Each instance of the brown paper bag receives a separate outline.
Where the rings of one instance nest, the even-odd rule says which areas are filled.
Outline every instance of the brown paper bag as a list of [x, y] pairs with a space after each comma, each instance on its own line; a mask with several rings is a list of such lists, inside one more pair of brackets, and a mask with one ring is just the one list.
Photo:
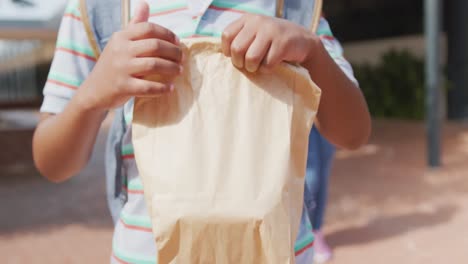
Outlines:
[[158, 264], [172, 263], [187, 264], [191, 263], [280, 264], [294, 263], [294, 244], [299, 227], [302, 208], [308, 137], [319, 104], [320, 90], [310, 79], [306, 69], [284, 64], [276, 69], [273, 74], [252, 74], [240, 71], [232, 66], [231, 60], [222, 55], [220, 45], [214, 38], [184, 40], [184, 50], [186, 58], [184, 75], [175, 80], [176, 89], [173, 93], [156, 98], [137, 98], [134, 105], [133, 138], [136, 160], [143, 181], [145, 197], [151, 218], [158, 251]]

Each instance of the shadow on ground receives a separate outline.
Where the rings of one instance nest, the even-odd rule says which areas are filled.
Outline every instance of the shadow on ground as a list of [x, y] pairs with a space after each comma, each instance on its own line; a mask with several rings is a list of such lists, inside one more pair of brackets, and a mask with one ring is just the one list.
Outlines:
[[[42, 233], [57, 227], [72, 224], [84, 225], [97, 228], [108, 227], [112, 228], [112, 223], [109, 214], [105, 197], [105, 180], [103, 163], [103, 153], [96, 150], [89, 166], [78, 176], [62, 184], [53, 184], [42, 178], [33, 165], [31, 150], [32, 130], [24, 130], [22, 131], [0, 131], [0, 144], [4, 147], [2, 156], [0, 158], [0, 177], [2, 181], [0, 188], [0, 208], [6, 212], [0, 219], [0, 236], [6, 236], [21, 233]], [[97, 141], [98, 149], [102, 149], [106, 137], [102, 132]]]
[[333, 247], [364, 244], [391, 238], [420, 229], [443, 225], [450, 221], [459, 209], [455, 201], [459, 197], [468, 193], [468, 125], [446, 124], [444, 129], [443, 154], [443, 167], [436, 170], [428, 169], [426, 165], [426, 155], [424, 125], [420, 123], [393, 121], [375, 121], [373, 135], [369, 145], [358, 152], [351, 153], [342, 151], [338, 153], [330, 184], [330, 196], [326, 222], [326, 226], [334, 226], [327, 234], [327, 238]]
[[357, 246], [379, 240], [401, 235], [411, 231], [442, 224], [450, 220], [453, 216], [457, 209], [458, 208], [450, 204], [436, 209], [434, 212], [415, 212], [402, 215], [385, 217], [383, 216], [378, 217], [360, 226], [353, 227], [329, 233], [327, 237], [329, 243], [336, 247], [351, 245]]
[[[336, 248], [335, 263], [455, 263], [466, 256], [465, 251], [468, 216], [468, 125], [447, 123], [444, 130], [443, 167], [437, 170], [428, 170], [425, 161], [426, 156], [424, 127], [422, 123], [392, 121], [375, 121], [374, 126], [374, 135], [369, 145], [357, 152], [339, 152], [337, 157], [330, 184], [330, 197], [325, 229], [330, 244]], [[30, 154], [32, 131], [0, 132], [0, 143], [4, 148], [0, 158], [0, 206], [6, 213], [0, 217], [0, 242], [5, 238], [3, 246], [7, 246], [3, 253], [14, 259], [19, 255], [34, 259], [40, 253], [52, 256], [45, 263], [65, 263], [76, 254], [76, 246], [83, 246], [83, 252], [88, 253], [87, 263], [102, 263], [107, 260], [111, 242], [112, 226], [105, 197], [105, 180], [103, 162], [104, 133], [100, 134], [92, 162], [82, 174], [65, 183], [58, 185], [52, 184], [41, 178], [33, 166]], [[43, 243], [42, 238], [62, 245], [61, 255], [55, 255], [57, 250], [46, 247], [24, 250], [31, 243]], [[417, 250], [404, 248], [409, 240]], [[70, 225], [78, 225], [86, 228], [62, 228]], [[432, 241], [443, 241], [443, 247]], [[364, 256], [367, 260], [380, 260], [368, 262], [362, 261]], [[84, 229], [87, 235], [80, 236]], [[31, 263], [26, 261], [13, 263]]]

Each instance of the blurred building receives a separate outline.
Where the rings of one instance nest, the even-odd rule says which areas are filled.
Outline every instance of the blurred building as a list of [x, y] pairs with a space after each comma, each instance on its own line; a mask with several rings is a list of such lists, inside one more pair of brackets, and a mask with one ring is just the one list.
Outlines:
[[62, 15], [67, 0], [0, 0], [0, 106], [7, 107], [13, 107], [21, 105], [25, 105], [38, 104], [41, 99], [41, 88], [45, 82], [46, 76], [51, 59], [54, 53], [54, 45], [58, 28]]
[[[325, 0], [325, 14], [332, 25], [335, 34], [344, 44], [347, 58], [354, 63], [377, 63], [382, 54], [391, 49], [404, 49], [409, 51], [420, 58], [424, 58], [425, 46], [423, 33], [424, 29], [423, 20], [424, 0], [383, 0], [379, 1], [371, 0], [339, 0], [335, 1]], [[468, 118], [468, 49], [468, 15], [468, 0], [440, 0], [443, 4], [444, 22], [442, 26], [441, 43], [441, 66], [447, 69], [447, 73], [450, 85], [447, 108], [449, 118], [456, 119], [463, 119]]]
[[[56, 32], [67, 0], [0, 0], [0, 106], [7, 98], [7, 101], [22, 95], [28, 98], [40, 96], [40, 90], [47, 71], [47, 65], [53, 55]], [[335, 34], [344, 44], [347, 58], [353, 63], [378, 63], [381, 55], [391, 49], [404, 49], [421, 58], [424, 57], [425, 48], [423, 32], [423, 0], [379, 0], [324, 0], [324, 11], [333, 28]], [[444, 4], [444, 17], [443, 32], [440, 39], [442, 48], [441, 55], [442, 66], [447, 66], [450, 85], [447, 108], [449, 117], [456, 119], [468, 118], [468, 42], [468, 5], [467, 0], [455, 0], [445, 1], [441, 0]], [[35, 90], [23, 91], [32, 81], [37, 83]], [[31, 67], [35, 68], [34, 72]]]

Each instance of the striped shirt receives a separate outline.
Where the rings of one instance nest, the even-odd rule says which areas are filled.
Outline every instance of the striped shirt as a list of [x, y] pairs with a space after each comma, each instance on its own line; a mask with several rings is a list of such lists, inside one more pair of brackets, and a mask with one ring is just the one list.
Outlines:
[[[156, 23], [173, 31], [181, 38], [185, 38], [201, 36], [210, 36], [219, 37], [225, 27], [246, 12], [274, 16], [276, 8], [273, 0], [146, 0], [150, 5], [150, 22]], [[71, 0], [66, 9], [59, 32], [55, 54], [44, 92], [44, 100], [41, 108], [41, 112], [56, 113], [61, 113], [76, 91], [91, 72], [96, 62], [96, 57], [87, 38], [78, 5], [78, 0]], [[111, 263], [156, 263], [156, 249], [154, 237], [151, 231], [151, 223], [147, 212], [143, 195], [143, 188], [134, 158], [131, 136], [131, 125], [133, 104], [132, 100], [125, 105], [125, 117], [128, 127], [123, 139], [122, 153], [123, 163], [123, 170], [128, 179], [127, 191], [128, 199], [122, 210], [116, 225], [113, 240]], [[349, 78], [355, 81], [350, 64], [343, 58], [343, 52], [339, 43], [333, 36], [327, 21], [322, 17], [317, 34], [321, 37], [323, 44], [331, 56]], [[303, 213], [301, 225], [295, 247], [296, 255], [296, 262], [300, 264], [311, 264], [313, 252], [312, 246], [314, 238], [311, 225], [307, 213]], [[133, 11], [138, 1], [134, 0], [131, 5]]]

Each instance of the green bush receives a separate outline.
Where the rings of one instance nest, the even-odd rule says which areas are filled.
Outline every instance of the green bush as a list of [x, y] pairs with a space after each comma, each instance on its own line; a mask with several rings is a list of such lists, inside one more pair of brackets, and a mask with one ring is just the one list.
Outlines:
[[391, 50], [383, 55], [379, 64], [375, 65], [364, 64], [360, 65], [353, 65], [356, 77], [358, 80], [368, 103], [370, 111], [373, 117], [382, 118], [415, 119], [423, 119], [425, 107], [424, 74], [424, 61], [416, 57], [407, 51], [399, 51]]

